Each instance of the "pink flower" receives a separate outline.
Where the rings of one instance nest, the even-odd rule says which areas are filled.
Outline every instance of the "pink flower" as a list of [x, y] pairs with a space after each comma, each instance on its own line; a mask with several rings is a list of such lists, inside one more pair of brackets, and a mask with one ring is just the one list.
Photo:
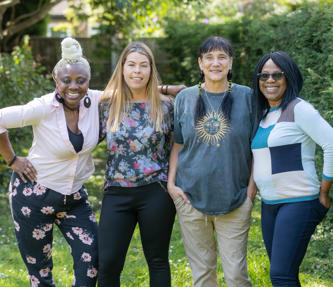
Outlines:
[[47, 253], [51, 252], [52, 248], [51, 250], [51, 246], [52, 245], [48, 244], [44, 246], [43, 249], [43, 253]]
[[34, 188], [33, 192], [37, 195], [41, 195], [45, 193], [46, 189], [46, 187], [38, 183], [34, 186]]
[[31, 264], [35, 264], [36, 262], [36, 258], [29, 256], [27, 256], [26, 259], [27, 263]]
[[51, 206], [46, 206], [48, 207], [43, 207], [41, 210], [42, 213], [47, 215], [48, 214], [53, 214], [54, 212], [54, 208]]
[[41, 277], [47, 277], [50, 271], [50, 268], [48, 267], [44, 269], [41, 269], [39, 272], [39, 273]]
[[40, 229], [34, 229], [32, 236], [37, 240], [43, 239], [45, 236], [45, 231]]
[[92, 278], [96, 277], [98, 272], [96, 268], [91, 268], [93, 269], [88, 269], [87, 271], [87, 275], [88, 277]]
[[18, 187], [20, 184], [20, 182], [18, 178], [16, 178], [14, 184], [12, 184], [16, 187]]
[[139, 169], [141, 165], [140, 163], [135, 161], [134, 163], [134, 167], [135, 169]]
[[74, 200], [77, 200], [81, 199], [81, 196], [79, 192], [76, 192], [73, 196]]
[[79, 235], [83, 233], [83, 229], [78, 227], [72, 227], [72, 229], [74, 233], [74, 234]]
[[85, 262], [91, 262], [91, 255], [85, 252], [81, 255], [82, 260]]
[[206, 18], [201, 21], [205, 24], [209, 24], [209, 19]]
[[83, 233], [79, 235], [79, 238], [84, 244], [91, 245], [91, 244], [93, 241], [89, 236], [88, 234]]
[[46, 232], [52, 230], [52, 226], [53, 228], [52, 224], [46, 224], [43, 228], [44, 231]]
[[150, 174], [154, 172], [154, 169], [151, 167], [148, 169], [145, 167], [143, 171], [145, 175]]
[[20, 227], [18, 223], [15, 221], [14, 222], [15, 229], [18, 233], [20, 231]]
[[117, 149], [117, 145], [113, 145], [110, 149], [112, 151], [116, 151]]
[[68, 238], [70, 238], [71, 240], [75, 240], [74, 239], [70, 232], [67, 232], [66, 234]]
[[38, 286], [40, 282], [37, 277], [36, 277], [33, 275], [29, 275], [31, 284], [31, 287], [38, 287]]
[[12, 191], [11, 195], [14, 196], [18, 195], [17, 194], [17, 190], [15, 187]]
[[89, 219], [93, 222], [97, 222], [96, 218], [94, 214], [91, 214], [89, 217]]
[[62, 222], [58, 219], [55, 219], [55, 223], [59, 226], [61, 223]]
[[22, 206], [21, 211], [24, 216], [28, 216], [29, 217], [31, 213], [31, 209], [30, 209], [27, 207], [23, 207]]
[[30, 196], [33, 192], [31, 188], [29, 188], [25, 187], [23, 190], [23, 194], [26, 196]]

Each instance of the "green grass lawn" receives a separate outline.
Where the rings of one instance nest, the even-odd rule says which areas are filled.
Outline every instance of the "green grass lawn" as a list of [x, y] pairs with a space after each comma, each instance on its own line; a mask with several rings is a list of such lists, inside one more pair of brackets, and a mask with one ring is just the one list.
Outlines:
[[[303, 287], [333, 287], [333, 213], [330, 209], [330, 214], [318, 228], [313, 237], [302, 265], [300, 278]], [[3, 190], [0, 194], [0, 287], [18, 287], [29, 286], [26, 270], [17, 247], [13, 225], [8, 204], [7, 195]], [[271, 287], [269, 276], [269, 262], [265, 250], [262, 238], [260, 224], [260, 202], [257, 197], [252, 214], [252, 223], [249, 236], [248, 253], [248, 268], [253, 286], [264, 287]], [[144, 258], [138, 229], [136, 229], [127, 256], [121, 280], [122, 287], [149, 286], [149, 279], [147, 266]], [[188, 287], [192, 284], [190, 268], [187, 262], [177, 220], [174, 226], [170, 248], [170, 262], [172, 273], [172, 286], [179, 287]], [[72, 259], [66, 242], [55, 226], [53, 254], [54, 265], [53, 274], [57, 287], [71, 287], [72, 275]], [[96, 160], [96, 172], [86, 185], [90, 194], [90, 200], [98, 217], [102, 197], [101, 192], [103, 181], [104, 160]], [[225, 286], [220, 260], [217, 265], [219, 286]], [[103, 158], [104, 147], [95, 150], [95, 158]]]
[[[18, 251], [15, 238], [14, 231], [7, 200], [3, 194], [0, 200], [0, 208], [1, 212], [0, 219], [0, 287], [16, 287], [29, 286], [26, 270]], [[325, 230], [323, 223], [314, 235], [306, 256], [301, 268], [301, 281], [303, 285], [308, 287], [323, 286], [328, 287], [333, 285], [333, 264], [332, 260], [333, 256], [333, 234], [332, 230]], [[265, 251], [262, 239], [260, 227], [260, 205], [258, 199], [252, 214], [252, 224], [250, 232], [248, 250], [248, 268], [250, 276], [254, 286], [271, 286], [269, 278], [269, 263]], [[135, 233], [130, 246], [121, 280], [123, 286], [149, 286], [148, 270], [144, 258], [138, 228]], [[189, 266], [187, 262], [177, 221], [174, 227], [170, 248], [170, 261], [172, 272], [172, 286], [191, 286], [191, 274]], [[55, 232], [53, 255], [54, 261], [54, 278], [57, 286], [64, 287], [71, 286], [72, 274], [72, 261], [67, 244], [56, 227]], [[219, 261], [218, 270], [219, 286], [224, 286], [222, 268]]]

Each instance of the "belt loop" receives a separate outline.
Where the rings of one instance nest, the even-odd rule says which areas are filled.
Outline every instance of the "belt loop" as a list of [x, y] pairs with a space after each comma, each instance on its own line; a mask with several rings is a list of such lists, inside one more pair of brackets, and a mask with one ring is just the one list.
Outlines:
[[64, 195], [64, 205], [66, 205], [66, 195]]

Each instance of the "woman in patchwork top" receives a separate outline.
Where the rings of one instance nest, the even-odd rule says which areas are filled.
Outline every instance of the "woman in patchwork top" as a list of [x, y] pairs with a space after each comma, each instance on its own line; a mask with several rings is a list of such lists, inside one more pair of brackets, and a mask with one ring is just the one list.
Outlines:
[[[71, 38], [67, 38], [62, 41], [62, 58], [56, 65], [53, 71], [53, 75], [57, 88], [54, 92], [35, 99], [25, 105], [8, 107], [0, 110], [0, 153], [14, 171], [11, 180], [9, 196], [19, 250], [28, 270], [31, 286], [55, 286], [52, 276], [53, 263], [52, 258], [53, 226], [57, 225], [70, 246], [73, 258], [74, 278], [71, 286], [95, 286], [97, 277], [97, 223], [88, 199], [87, 191], [83, 184], [95, 170], [91, 154], [98, 142], [99, 128], [98, 103], [101, 92], [88, 89], [90, 77], [90, 66], [86, 59], [82, 57], [82, 51], [79, 43]], [[33, 129], [33, 142], [27, 158], [16, 156], [11, 146], [8, 136], [7, 129], [31, 125]]]
[[[262, 229], [264, 241], [271, 264], [270, 276], [273, 286], [301, 286], [299, 279], [299, 268], [304, 256], [311, 237], [317, 225], [322, 221], [330, 206], [329, 192], [333, 179], [333, 129], [309, 103], [299, 98], [303, 82], [301, 74], [294, 60], [286, 52], [279, 51], [266, 54], [260, 59], [255, 70], [253, 81], [254, 93], [260, 104], [263, 117], [255, 137], [252, 143], [252, 150], [254, 158], [254, 180], [260, 192], [262, 200]], [[316, 144], [320, 145], [324, 152], [324, 163], [321, 183], [318, 180], [315, 168], [315, 152]]]
[[102, 206], [99, 229], [99, 286], [104, 287], [120, 286], [120, 276], [128, 249], [136, 224], [139, 224], [141, 239], [145, 256], [149, 266], [150, 286], [161, 287], [171, 285], [170, 270], [168, 259], [168, 250], [175, 214], [175, 208], [166, 188], [169, 152], [172, 138], [173, 122], [173, 100], [160, 94], [158, 90], [158, 77], [153, 56], [151, 50], [143, 43], [133, 42], [126, 47], [122, 53], [115, 70], [102, 96], [100, 113], [102, 125], [102, 130], [106, 133], [108, 153]]

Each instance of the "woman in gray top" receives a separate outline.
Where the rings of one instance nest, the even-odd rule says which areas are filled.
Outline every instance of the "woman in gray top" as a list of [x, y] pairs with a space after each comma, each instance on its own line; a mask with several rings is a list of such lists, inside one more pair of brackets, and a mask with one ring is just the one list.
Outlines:
[[[246, 257], [248, 233], [250, 226], [250, 218], [255, 192], [255, 186], [250, 183], [252, 161], [250, 144], [258, 125], [257, 110], [254, 103], [251, 89], [231, 82], [233, 53], [231, 44], [225, 39], [221, 37], [209, 37], [201, 44], [198, 55], [198, 61], [200, 69], [200, 84], [183, 90], [176, 98], [174, 116], [174, 142], [170, 158], [168, 190], [175, 203], [186, 252], [191, 266], [194, 287], [205, 286], [203, 287], [217, 286], [216, 265], [217, 257], [216, 240], [218, 244], [227, 286], [251, 286], [247, 271]], [[216, 234], [215, 240], [214, 229]]]

